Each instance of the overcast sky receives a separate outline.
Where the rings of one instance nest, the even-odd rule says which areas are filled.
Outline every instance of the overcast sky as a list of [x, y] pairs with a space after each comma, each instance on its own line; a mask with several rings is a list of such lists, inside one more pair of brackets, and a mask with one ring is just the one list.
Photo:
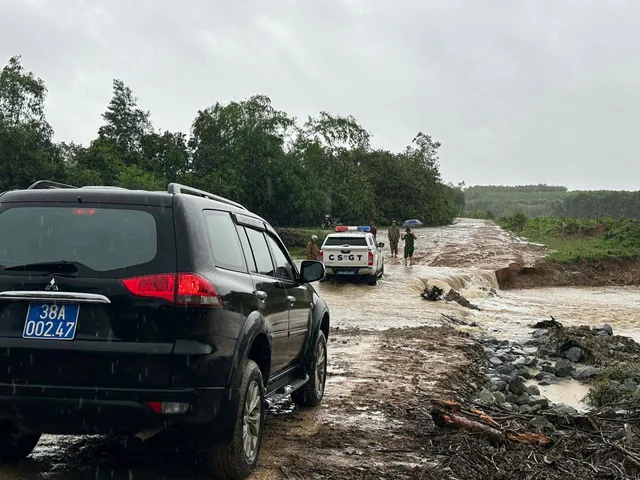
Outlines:
[[259, 93], [271, 96], [274, 106], [302, 119], [321, 110], [354, 115], [374, 136], [374, 145], [395, 150], [403, 149], [420, 130], [441, 141], [441, 169], [445, 180], [470, 184], [563, 184], [572, 189], [640, 189], [640, 0], [168, 0], [0, 0], [0, 62], [5, 63], [13, 54], [21, 54], [23, 65], [44, 79], [48, 88], [48, 118], [59, 140], [87, 143], [95, 136], [111, 94], [111, 80], [117, 76], [135, 91], [141, 107], [150, 110], [156, 128], [188, 131], [197, 111], [217, 101], [226, 102]]

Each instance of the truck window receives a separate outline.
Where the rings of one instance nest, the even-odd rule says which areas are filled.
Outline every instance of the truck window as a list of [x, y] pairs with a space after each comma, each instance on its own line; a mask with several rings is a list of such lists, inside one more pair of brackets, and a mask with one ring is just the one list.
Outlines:
[[367, 242], [364, 236], [353, 237], [341, 236], [330, 236], [325, 240], [324, 246], [340, 246], [344, 245], [359, 246], [367, 246]]

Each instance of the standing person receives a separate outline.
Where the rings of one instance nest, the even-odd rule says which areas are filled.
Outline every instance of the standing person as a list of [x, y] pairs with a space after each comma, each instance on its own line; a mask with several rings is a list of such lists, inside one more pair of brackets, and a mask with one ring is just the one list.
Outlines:
[[377, 229], [373, 221], [371, 221], [370, 224], [370, 230], [374, 237], [375, 238], [377, 234]]
[[319, 249], [317, 245], [317, 242], [318, 238], [316, 234], [312, 235], [311, 240], [308, 244], [306, 250], [307, 256], [307, 260], [311, 260], [318, 261], [319, 259]]
[[408, 260], [408, 266], [412, 266], [412, 258], [414, 251], [414, 245], [416, 237], [415, 233], [413, 233], [409, 227], [407, 227], [404, 234], [402, 234], [402, 238], [405, 242], [404, 249], [404, 257], [405, 265], [407, 265], [407, 258]]
[[390, 245], [391, 253], [392, 258], [395, 257], [397, 258], [398, 252], [398, 244], [400, 239], [401, 233], [400, 235], [400, 230], [395, 220], [393, 220], [391, 226], [388, 231], [388, 236]]

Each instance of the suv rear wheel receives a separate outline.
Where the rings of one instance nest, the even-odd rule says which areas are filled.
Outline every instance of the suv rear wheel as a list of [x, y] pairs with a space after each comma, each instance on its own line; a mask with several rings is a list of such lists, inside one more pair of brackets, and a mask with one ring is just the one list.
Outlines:
[[210, 472], [217, 478], [230, 479], [242, 479], [247, 477], [257, 464], [263, 436], [265, 411], [264, 406], [264, 387], [262, 374], [257, 364], [252, 360], [248, 359], [245, 364], [243, 374], [241, 388], [241, 395], [233, 438], [229, 444], [215, 445], [208, 462]]
[[313, 407], [320, 404], [324, 396], [327, 367], [327, 348], [326, 339], [324, 333], [320, 330], [316, 343], [312, 365], [312, 369], [309, 373], [310, 379], [305, 385], [291, 394], [292, 399], [295, 404], [301, 406]]
[[40, 434], [26, 431], [20, 429], [12, 422], [4, 421], [0, 423], [0, 463], [16, 463], [25, 458], [34, 450], [40, 438]]

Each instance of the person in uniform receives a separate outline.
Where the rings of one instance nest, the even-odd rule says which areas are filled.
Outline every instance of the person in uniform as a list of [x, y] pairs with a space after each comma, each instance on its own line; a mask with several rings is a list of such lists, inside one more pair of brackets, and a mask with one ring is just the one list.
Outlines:
[[[403, 233], [401, 239], [405, 241], [404, 250], [404, 257], [405, 265], [412, 266], [412, 258], [414, 251], [415, 241], [416, 237], [415, 233], [413, 233], [409, 227], [407, 227], [404, 234]], [[408, 259], [408, 264], [406, 263]]]
[[390, 246], [391, 252], [391, 256], [397, 258], [398, 252], [398, 245], [401, 235], [400, 230], [395, 220], [393, 220], [391, 226], [388, 231], [388, 235]]
[[317, 245], [318, 238], [315, 234], [311, 236], [311, 240], [308, 244], [306, 250], [307, 260], [311, 260], [318, 261], [319, 259], [319, 248]]

